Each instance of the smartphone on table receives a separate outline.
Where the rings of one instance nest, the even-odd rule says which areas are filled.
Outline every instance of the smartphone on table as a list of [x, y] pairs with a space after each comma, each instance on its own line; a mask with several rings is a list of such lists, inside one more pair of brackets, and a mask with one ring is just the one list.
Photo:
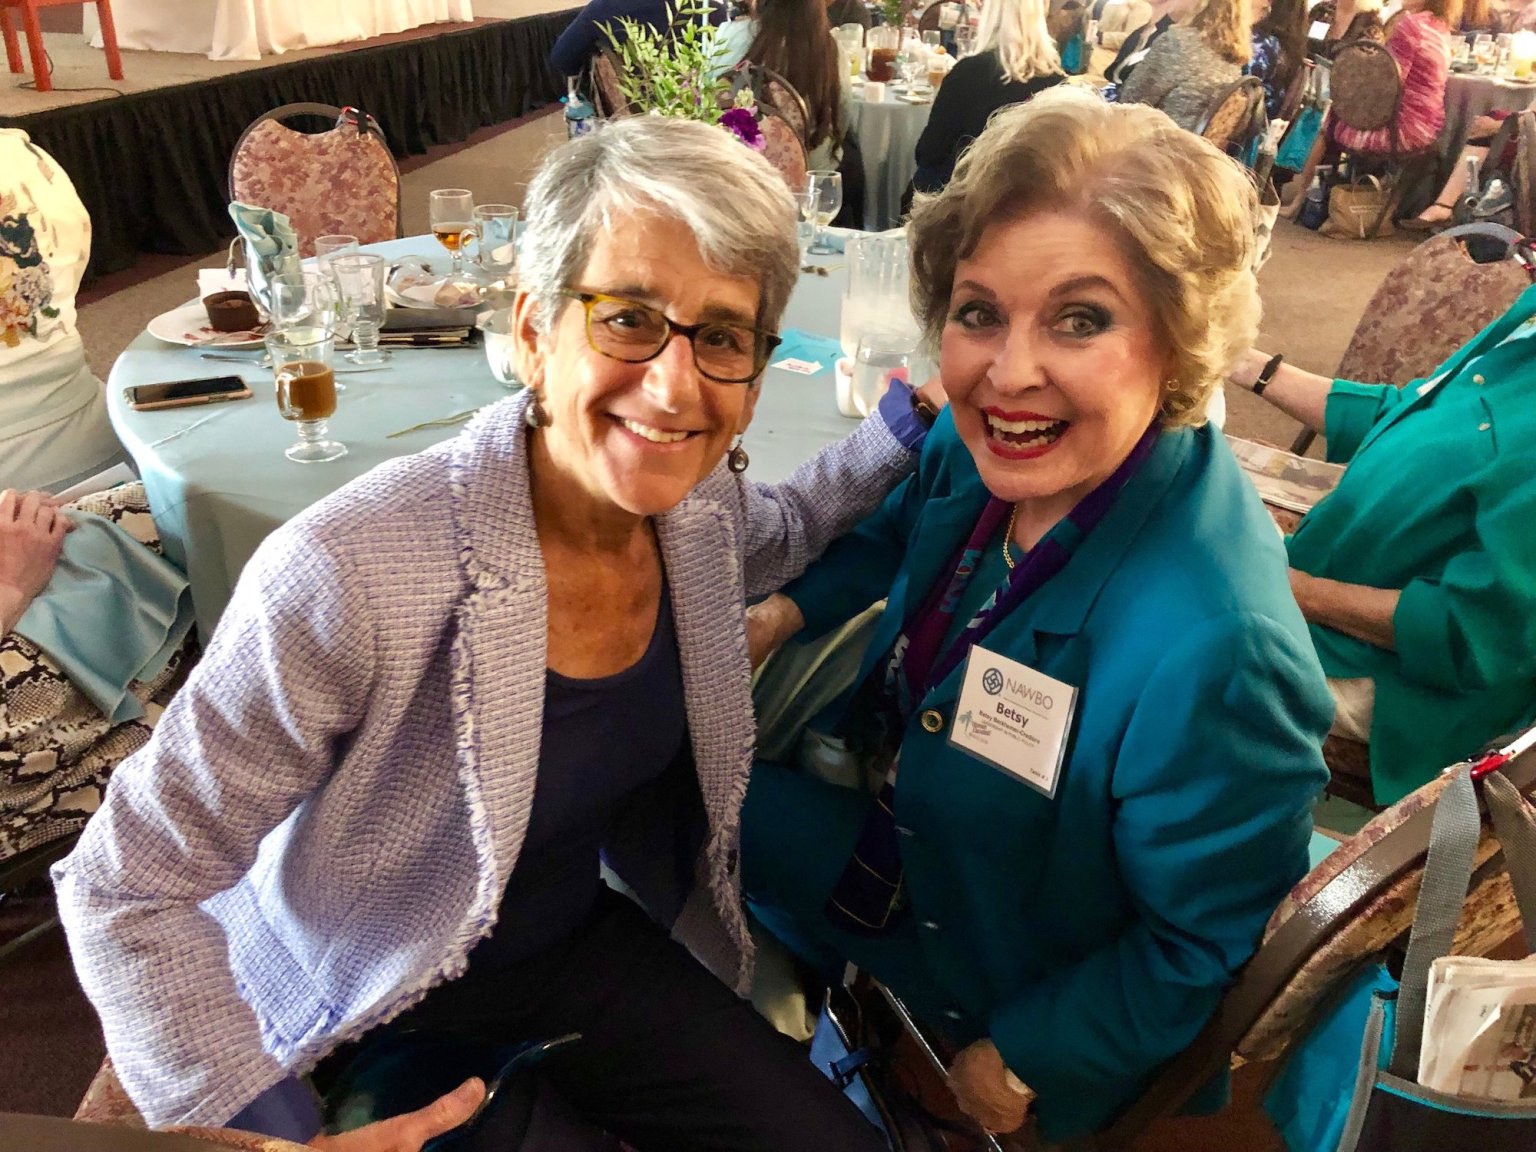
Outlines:
[[238, 374], [133, 386], [123, 389], [124, 398], [131, 409], [141, 411], [191, 406], [248, 398], [253, 394], [248, 386]]

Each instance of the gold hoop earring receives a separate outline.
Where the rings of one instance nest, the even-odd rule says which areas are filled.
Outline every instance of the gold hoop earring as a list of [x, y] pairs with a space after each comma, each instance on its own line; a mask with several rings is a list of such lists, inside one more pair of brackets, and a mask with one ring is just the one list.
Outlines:
[[749, 456], [744, 448], [740, 439], [736, 443], [727, 454], [727, 467], [732, 473], [739, 474], [744, 473], [749, 464]]
[[524, 412], [524, 422], [529, 429], [536, 429], [547, 427], [549, 423], [548, 415], [542, 405], [541, 398], [537, 392], [532, 390]]

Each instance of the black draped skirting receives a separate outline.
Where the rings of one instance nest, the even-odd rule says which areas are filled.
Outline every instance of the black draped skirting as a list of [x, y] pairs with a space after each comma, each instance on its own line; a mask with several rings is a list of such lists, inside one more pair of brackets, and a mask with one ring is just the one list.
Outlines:
[[275, 107], [304, 100], [365, 109], [379, 121], [396, 156], [422, 153], [432, 146], [463, 141], [476, 130], [522, 116], [564, 94], [564, 82], [548, 65], [548, 50], [575, 13], [567, 11], [460, 28], [438, 36], [416, 38], [182, 85], [0, 120], [0, 125], [21, 128], [67, 170], [91, 216], [94, 236], [86, 279], [132, 266], [140, 251], [193, 255], [209, 252], [235, 233], [227, 212], [227, 166], [234, 145], [251, 120]]

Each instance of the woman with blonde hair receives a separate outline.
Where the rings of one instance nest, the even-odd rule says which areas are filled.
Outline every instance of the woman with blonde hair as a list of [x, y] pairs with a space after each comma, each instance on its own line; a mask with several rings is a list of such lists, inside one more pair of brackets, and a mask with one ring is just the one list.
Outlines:
[[1173, 28], [1160, 38], [1118, 93], [1120, 102], [1148, 104], [1165, 112], [1182, 127], [1193, 131], [1220, 91], [1237, 80], [1252, 57], [1249, 0], [1209, 0], [1186, 25]]
[[1157, 1067], [1191, 1042], [1254, 947], [1273, 908], [1307, 868], [1311, 802], [1327, 779], [1320, 752], [1333, 703], [1287, 579], [1282, 541], [1218, 432], [1203, 419], [1204, 404], [1257, 328], [1255, 189], [1240, 165], [1155, 112], [1064, 87], [995, 116], [938, 195], [919, 197], [910, 224], [915, 302], [950, 402], [929, 434], [916, 473], [799, 579], [748, 612], [748, 640], [759, 654], [798, 632], [816, 639], [886, 598], [857, 675], [832, 711], [850, 763], [880, 794], [832, 785], [783, 763], [756, 763], [743, 811], [743, 890], [762, 924], [824, 973], [852, 960], [891, 988], [954, 1054], [949, 1075], [960, 1108], [991, 1131], [1015, 1131], [1032, 1111], [1045, 1142], [1065, 1142], [1103, 1128]]
[[936, 193], [947, 183], [960, 154], [983, 131], [989, 118], [1001, 108], [1026, 101], [1064, 80], [1059, 54], [1046, 26], [1046, 0], [993, 0], [984, 7], [977, 37], [978, 53], [958, 62], [945, 79], [936, 97], [931, 116], [915, 148], [917, 167], [911, 187], [915, 192]]

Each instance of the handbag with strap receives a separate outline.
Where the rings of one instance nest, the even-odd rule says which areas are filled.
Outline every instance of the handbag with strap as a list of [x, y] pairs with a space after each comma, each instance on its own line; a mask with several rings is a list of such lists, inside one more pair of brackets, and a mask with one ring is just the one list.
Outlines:
[[[1328, 215], [1320, 230], [1323, 234], [1354, 239], [1365, 239], [1371, 236], [1372, 226], [1385, 208], [1391, 194], [1376, 176], [1367, 176], [1361, 180], [1336, 184], [1328, 191]], [[1394, 232], [1390, 219], [1384, 219], [1376, 236], [1388, 236]]]
[[[1291, 1152], [1439, 1152], [1472, 1148], [1484, 1152], [1527, 1152], [1536, 1146], [1536, 1012], [1527, 1007], [1521, 1052], [1509, 1052], [1510, 1072], [1527, 1083], [1519, 1100], [1486, 1100], [1432, 1091], [1416, 1083], [1431, 962], [1449, 953], [1471, 878], [1481, 826], [1470, 765], [1459, 765], [1436, 807], [1417, 908], [1400, 980], [1384, 964], [1375, 961], [1356, 973], [1289, 1057], [1263, 1103]], [[1536, 947], [1536, 813], [1511, 781], [1495, 773], [1486, 779], [1484, 793], [1522, 916], [1528, 945]]]

